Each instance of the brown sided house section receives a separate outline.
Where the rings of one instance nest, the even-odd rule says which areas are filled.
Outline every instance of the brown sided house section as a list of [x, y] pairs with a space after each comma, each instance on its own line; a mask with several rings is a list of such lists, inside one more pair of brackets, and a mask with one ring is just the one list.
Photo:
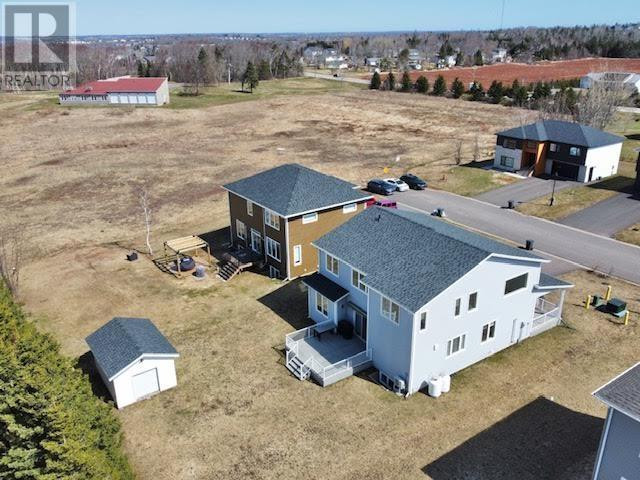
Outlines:
[[228, 184], [223, 187], [228, 190], [231, 244], [236, 249], [247, 249], [260, 256], [270, 276], [289, 279], [315, 272], [318, 264], [317, 250], [310, 243], [332, 230], [365, 209], [366, 201], [373, 197], [359, 191], [355, 185], [297, 164], [286, 164]]

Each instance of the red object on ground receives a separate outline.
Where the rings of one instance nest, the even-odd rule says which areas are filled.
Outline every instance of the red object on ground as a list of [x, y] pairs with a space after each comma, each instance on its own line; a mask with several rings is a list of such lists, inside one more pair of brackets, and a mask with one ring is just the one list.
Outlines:
[[135, 77], [128, 77], [124, 78], [120, 78], [94, 81], [83, 84], [74, 89], [68, 90], [62, 93], [69, 94], [96, 94], [119, 93], [155, 93], [166, 79], [165, 77], [145, 77], [141, 78]]
[[391, 208], [396, 208], [397, 210], [397, 203], [394, 201], [383, 199], [381, 199], [375, 202], [376, 206]]

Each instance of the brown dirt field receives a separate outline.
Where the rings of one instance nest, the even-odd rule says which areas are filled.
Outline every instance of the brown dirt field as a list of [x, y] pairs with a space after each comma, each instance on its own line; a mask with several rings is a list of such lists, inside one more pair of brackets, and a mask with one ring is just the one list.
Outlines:
[[404, 401], [360, 375], [324, 389], [292, 377], [282, 363], [284, 335], [306, 324], [306, 300], [298, 281], [285, 284], [248, 272], [225, 284], [213, 278], [177, 280], [157, 270], [146, 257], [132, 264], [123, 259], [129, 248], [143, 246], [143, 227], [134, 192], [138, 182], [147, 181], [153, 202], [154, 244], [175, 236], [214, 231], [210, 237], [217, 254], [228, 235], [227, 205], [219, 184], [283, 162], [297, 161], [360, 183], [401, 155], [394, 172], [421, 163], [418, 171], [429, 179], [451, 171], [451, 139], [462, 138], [468, 143], [479, 134], [483, 148], [491, 149], [494, 131], [517, 122], [521, 111], [494, 106], [364, 91], [353, 91], [312, 96], [300, 95], [191, 110], [145, 110], [24, 108], [30, 100], [2, 103], [0, 156], [4, 167], [0, 183], [1, 227], [22, 227], [30, 242], [20, 298], [42, 328], [54, 334], [67, 355], [81, 356], [88, 350], [83, 338], [116, 314], [151, 317], [182, 354], [177, 364], [178, 387], [116, 413], [123, 423], [126, 450], [140, 479], [275, 479], [293, 475], [313, 479], [454, 478], [453, 472], [471, 458], [476, 462], [475, 478], [502, 478], [579, 480], [589, 476], [605, 410], [589, 393], [638, 359], [640, 299], [637, 288], [613, 279], [614, 295], [627, 299], [633, 314], [629, 327], [579, 305], [586, 294], [603, 292], [605, 279], [582, 272], [565, 277], [578, 285], [567, 297], [565, 316], [572, 328], [558, 328], [499, 354], [456, 375], [451, 393], [435, 401], [420, 393]]
[[590, 72], [615, 71], [632, 72], [640, 72], [640, 59], [589, 58], [573, 60], [537, 62], [533, 64], [510, 63], [489, 65], [480, 67], [458, 67], [446, 70], [418, 71], [410, 72], [414, 81], [423, 74], [432, 84], [439, 74], [444, 77], [448, 85], [457, 77], [467, 86], [475, 80], [483, 84], [486, 88], [495, 80], [510, 84], [516, 79], [523, 84], [527, 84], [536, 82], [579, 78]]

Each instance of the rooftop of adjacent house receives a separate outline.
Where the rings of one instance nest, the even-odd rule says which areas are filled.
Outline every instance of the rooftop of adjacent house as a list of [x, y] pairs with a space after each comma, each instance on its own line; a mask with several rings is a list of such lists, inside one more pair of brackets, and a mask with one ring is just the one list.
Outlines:
[[550, 288], [553, 287], [558, 287], [560, 288], [565, 287], [569, 287], [574, 286], [570, 283], [559, 279], [544, 273], [541, 273], [539, 282], [537, 286]]
[[443, 220], [423, 214], [373, 206], [317, 240], [313, 244], [351, 265], [366, 276], [364, 283], [413, 312], [418, 310], [488, 257], [494, 255], [514, 257], [541, 262], [545, 260], [528, 251], [509, 246], [453, 225]]
[[591, 127], [572, 122], [553, 120], [544, 120], [530, 124], [498, 132], [498, 135], [517, 139], [537, 141], [548, 141], [592, 148], [615, 144], [623, 142], [624, 138]]
[[63, 92], [64, 94], [79, 95], [83, 94], [88, 95], [101, 95], [111, 93], [152, 93], [156, 92], [167, 78], [165, 77], [119, 77], [115, 78], [90, 82], [81, 85], [74, 89], [68, 90]]
[[146, 354], [154, 355], [178, 355], [176, 350], [149, 319], [141, 318], [130, 318], [116, 317], [87, 337], [86, 341], [90, 348], [96, 361], [109, 379], [113, 377], [137, 359]]
[[298, 164], [285, 164], [249, 177], [224, 185], [224, 188], [282, 216], [287, 217], [371, 198], [371, 195], [360, 192], [355, 185], [329, 175], [324, 174]]
[[607, 405], [631, 417], [640, 422], [640, 362], [633, 367], [612, 380], [594, 392], [594, 396]]

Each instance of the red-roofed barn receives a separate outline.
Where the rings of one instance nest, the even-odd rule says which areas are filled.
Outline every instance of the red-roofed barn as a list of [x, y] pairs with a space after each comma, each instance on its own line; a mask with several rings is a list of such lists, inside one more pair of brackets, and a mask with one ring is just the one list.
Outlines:
[[125, 76], [90, 82], [73, 89], [65, 91], [59, 95], [60, 105], [75, 105], [84, 104], [99, 105], [103, 104], [120, 105], [160, 106], [169, 103], [169, 93], [167, 77], [135, 77]]

